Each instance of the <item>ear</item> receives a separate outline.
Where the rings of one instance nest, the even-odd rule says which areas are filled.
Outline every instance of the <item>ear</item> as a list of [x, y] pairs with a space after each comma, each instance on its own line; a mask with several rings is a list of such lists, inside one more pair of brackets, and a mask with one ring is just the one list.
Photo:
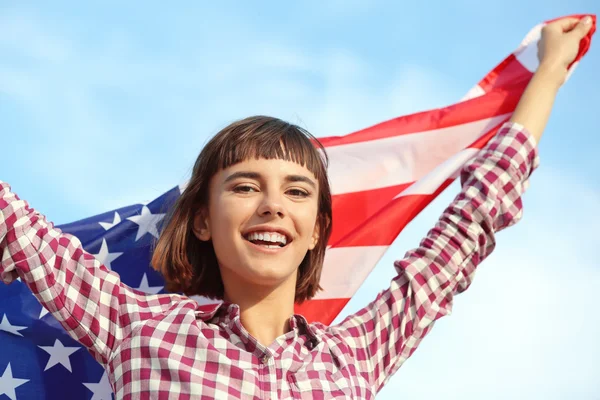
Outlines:
[[207, 215], [208, 214], [205, 209], [204, 209], [197, 212], [194, 217], [193, 228], [194, 235], [201, 241], [206, 241], [210, 240], [211, 236], [210, 225], [209, 219]]
[[317, 219], [311, 239], [311, 243], [309, 245], [308, 250], [313, 250], [316, 246], [318, 242], [320, 234], [320, 225], [318, 220]]

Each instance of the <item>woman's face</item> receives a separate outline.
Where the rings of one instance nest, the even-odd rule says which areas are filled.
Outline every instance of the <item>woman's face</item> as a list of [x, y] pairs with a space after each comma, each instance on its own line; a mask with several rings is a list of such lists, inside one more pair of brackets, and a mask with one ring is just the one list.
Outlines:
[[295, 288], [298, 267], [308, 251], [314, 248], [318, 239], [318, 228], [317, 224], [319, 189], [315, 175], [306, 168], [294, 162], [277, 159], [249, 159], [219, 171], [210, 181], [208, 212], [197, 215], [194, 226], [196, 235], [201, 240], [212, 239], [225, 288], [246, 284], [273, 287], [286, 283]]

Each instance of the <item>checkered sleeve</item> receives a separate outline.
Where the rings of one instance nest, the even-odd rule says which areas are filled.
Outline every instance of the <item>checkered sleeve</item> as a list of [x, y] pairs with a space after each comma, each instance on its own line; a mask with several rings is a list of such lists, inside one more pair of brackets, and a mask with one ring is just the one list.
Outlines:
[[20, 277], [44, 307], [51, 312], [69, 334], [87, 348], [101, 364], [107, 363], [112, 353], [140, 322], [166, 310], [175, 297], [164, 295], [146, 295], [121, 283], [119, 275], [108, 269], [83, 249], [81, 242], [75, 236], [64, 233], [12, 192], [8, 184], [0, 181], [0, 278], [6, 285]]
[[394, 264], [398, 274], [392, 281], [390, 287], [380, 293], [374, 301], [332, 328], [350, 347], [359, 370], [378, 391], [413, 353], [438, 319], [451, 313], [454, 296], [466, 290], [473, 280], [476, 268], [495, 248], [495, 233], [517, 223], [522, 217], [522, 196], [528, 186], [530, 176], [540, 163], [535, 140], [524, 127], [513, 123], [506, 123], [500, 129], [497, 135], [471, 160], [465, 164], [460, 172], [462, 190], [444, 211], [435, 226], [420, 243], [418, 247], [406, 253], [405, 257]]

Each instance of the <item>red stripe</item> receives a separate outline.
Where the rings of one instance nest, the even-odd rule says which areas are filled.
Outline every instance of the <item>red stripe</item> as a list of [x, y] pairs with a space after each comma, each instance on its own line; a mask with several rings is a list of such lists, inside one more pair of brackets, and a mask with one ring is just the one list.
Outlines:
[[396, 238], [407, 224], [419, 213], [453, 181], [447, 180], [432, 194], [409, 195], [400, 197], [389, 203], [376, 213], [369, 219], [358, 226], [350, 233], [338, 241], [332, 244], [333, 247], [369, 246], [382, 245], [391, 245]]
[[381, 123], [345, 136], [318, 138], [324, 146], [328, 147], [346, 144], [365, 142], [380, 139], [450, 127], [493, 117], [513, 112], [528, 81], [523, 80], [509, 89], [500, 88], [476, 98], [442, 108], [400, 117]]
[[497, 66], [485, 77], [480, 81], [479, 86], [487, 93], [497, 88], [509, 88], [515, 86], [522, 86], [527, 84], [534, 74], [528, 70], [518, 61], [514, 55], [510, 55], [501, 63]]
[[309, 322], [314, 322], [316, 321], [328, 325], [333, 321], [345, 306], [350, 299], [346, 298], [339, 298], [337, 299], [315, 299], [307, 301], [302, 304], [295, 304], [295, 313], [303, 315]]
[[409, 183], [365, 191], [340, 194], [332, 196], [333, 208], [333, 220], [332, 233], [328, 243], [329, 245], [333, 245], [351, 232], [372, 216], [406, 188], [413, 183]]

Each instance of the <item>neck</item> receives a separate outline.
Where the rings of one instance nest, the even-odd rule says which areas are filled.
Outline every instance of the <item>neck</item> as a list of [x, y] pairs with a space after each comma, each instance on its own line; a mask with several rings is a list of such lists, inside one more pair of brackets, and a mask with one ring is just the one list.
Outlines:
[[238, 288], [225, 286], [225, 293], [224, 300], [236, 304], [240, 307], [240, 320], [245, 329], [260, 343], [266, 347], [273, 343], [276, 338], [290, 331], [289, 319], [293, 315], [296, 279], [291, 279], [274, 288], [270, 287], [256, 287], [245, 284]]

